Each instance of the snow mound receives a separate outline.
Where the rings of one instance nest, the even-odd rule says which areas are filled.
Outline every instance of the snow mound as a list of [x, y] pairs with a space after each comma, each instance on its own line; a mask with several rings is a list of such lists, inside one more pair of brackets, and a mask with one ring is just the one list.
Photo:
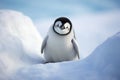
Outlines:
[[117, 34], [109, 38], [102, 44], [97, 47], [90, 56], [83, 60], [79, 61], [74, 61], [58, 63], [54, 63], [44, 64], [46, 65], [40, 64], [31, 66], [22, 68], [17, 71], [17, 73], [10, 79], [17, 80], [120, 80], [120, 62], [120, 33], [117, 33]]
[[41, 62], [42, 60], [40, 53], [40, 48], [42, 39], [35, 27], [30, 18], [26, 16], [19, 12], [10, 10], [0, 10], [0, 80], [4, 80], [4, 78], [1, 79], [2, 75], [8, 73], [9, 75], [9, 72], [13, 72], [13, 69], [19, 68], [21, 66], [30, 64], [37, 63]]

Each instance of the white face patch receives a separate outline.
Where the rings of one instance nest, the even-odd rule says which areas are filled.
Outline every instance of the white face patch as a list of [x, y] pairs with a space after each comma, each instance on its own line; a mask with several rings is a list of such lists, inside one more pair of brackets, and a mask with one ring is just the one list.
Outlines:
[[56, 31], [59, 35], [60, 34], [64, 35], [69, 33], [70, 31], [71, 26], [70, 25], [67, 21], [63, 26], [61, 21], [57, 21], [54, 26], [55, 33]]
[[70, 30], [70, 24], [68, 22], [64, 24], [65, 28], [66, 29]]
[[59, 27], [63, 24], [62, 23], [61, 21], [57, 21], [55, 24], [55, 27]]

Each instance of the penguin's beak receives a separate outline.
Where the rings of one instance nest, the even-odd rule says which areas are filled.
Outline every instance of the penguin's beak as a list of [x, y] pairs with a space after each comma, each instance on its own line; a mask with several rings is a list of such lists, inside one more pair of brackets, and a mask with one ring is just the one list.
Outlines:
[[66, 28], [63, 26], [60, 27], [61, 31], [62, 30]]

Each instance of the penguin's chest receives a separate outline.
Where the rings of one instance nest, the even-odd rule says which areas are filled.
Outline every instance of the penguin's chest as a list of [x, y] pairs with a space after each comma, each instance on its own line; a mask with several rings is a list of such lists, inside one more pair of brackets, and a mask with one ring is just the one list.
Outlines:
[[47, 58], [49, 59], [53, 59], [53, 61], [57, 61], [70, 60], [72, 59], [74, 55], [73, 52], [73, 48], [72, 43], [70, 38], [57, 38], [51, 37], [50, 39], [49, 37], [47, 44], [45, 52]]

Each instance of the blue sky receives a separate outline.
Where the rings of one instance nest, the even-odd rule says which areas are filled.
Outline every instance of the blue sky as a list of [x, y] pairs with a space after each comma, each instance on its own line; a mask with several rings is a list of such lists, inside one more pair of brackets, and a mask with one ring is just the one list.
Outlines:
[[20, 11], [32, 18], [33, 20], [45, 18], [48, 18], [60, 16], [68, 16], [68, 17], [72, 15], [79, 15], [95, 12], [107, 11], [112, 10], [119, 9], [120, 7], [120, 0], [63, 0], [65, 1], [61, 0], [0, 0], [0, 9], [11, 9], [15, 10]]

